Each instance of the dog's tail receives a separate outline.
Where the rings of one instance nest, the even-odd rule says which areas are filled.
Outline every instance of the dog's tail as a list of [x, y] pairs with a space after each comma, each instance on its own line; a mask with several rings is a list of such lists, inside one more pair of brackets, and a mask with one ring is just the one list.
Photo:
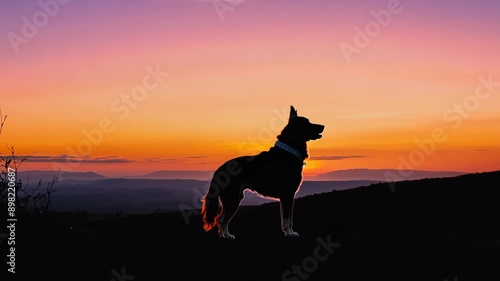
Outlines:
[[209, 190], [206, 195], [202, 198], [203, 204], [201, 213], [203, 225], [203, 230], [207, 231], [211, 230], [217, 223], [218, 219], [219, 203], [219, 197], [215, 189], [211, 183]]

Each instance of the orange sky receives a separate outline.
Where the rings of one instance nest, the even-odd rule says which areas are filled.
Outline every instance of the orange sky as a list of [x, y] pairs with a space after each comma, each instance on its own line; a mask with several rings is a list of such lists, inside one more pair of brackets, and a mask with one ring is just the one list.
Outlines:
[[[339, 169], [360, 168], [400, 168], [407, 160], [414, 169], [438, 170], [487, 171], [500, 169], [500, 58], [497, 53], [500, 48], [500, 28], [497, 17], [500, 7], [494, 0], [473, 4], [466, 1], [426, 1], [400, 2], [400, 13], [390, 15], [392, 20], [349, 60], [342, 54], [341, 43], [355, 45], [356, 28], [364, 29], [374, 19], [372, 13], [387, 9], [389, 1], [318, 1], [306, 4], [302, 1], [244, 1], [220, 18], [210, 1], [176, 1], [93, 0], [59, 5], [59, 11], [26, 42], [15, 47], [6, 35], [0, 45], [1, 76], [0, 109], [9, 116], [0, 141], [15, 146], [19, 155], [32, 154], [39, 157], [23, 164], [24, 169], [51, 169], [55, 166], [78, 171], [93, 171], [110, 175], [136, 174], [156, 170], [213, 170], [227, 158], [270, 148], [282, 127], [291, 104], [312, 121], [326, 125], [323, 139], [309, 143], [310, 155], [324, 160], [309, 159], [305, 173], [312, 174]], [[32, 21], [34, 14], [43, 10], [35, 1], [20, 1], [2, 5], [0, 14], [6, 23], [0, 28], [3, 34], [13, 33], [22, 36], [23, 16]], [[415, 143], [432, 137], [437, 128], [446, 136], [444, 141], [427, 143], [429, 151], [421, 161], [418, 156], [426, 152]], [[63, 165], [65, 155], [84, 160], [72, 165]], [[159, 68], [156, 80], [150, 73]], [[139, 98], [123, 99], [135, 93]], [[150, 88], [141, 94], [140, 88]]]

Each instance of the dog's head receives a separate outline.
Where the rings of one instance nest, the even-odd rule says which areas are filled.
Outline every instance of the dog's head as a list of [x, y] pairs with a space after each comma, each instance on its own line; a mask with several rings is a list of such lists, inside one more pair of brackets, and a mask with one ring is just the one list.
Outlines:
[[281, 135], [295, 140], [307, 142], [307, 141], [320, 139], [324, 130], [325, 126], [320, 124], [314, 124], [309, 121], [306, 117], [298, 116], [297, 110], [291, 105], [288, 124], [286, 126], [283, 130]]

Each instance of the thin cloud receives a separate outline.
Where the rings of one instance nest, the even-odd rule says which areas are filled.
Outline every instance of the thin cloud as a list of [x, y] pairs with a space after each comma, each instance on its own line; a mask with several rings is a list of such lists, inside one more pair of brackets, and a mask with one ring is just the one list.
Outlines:
[[348, 155], [344, 156], [321, 156], [311, 157], [310, 160], [315, 161], [334, 161], [346, 159], [360, 158], [364, 158], [369, 157], [371, 156], [355, 155]]
[[386, 119], [394, 119], [394, 118], [411, 120], [418, 119], [419, 115], [415, 113], [412, 113], [396, 111], [394, 112], [355, 112], [337, 116], [336, 118], [346, 120], [364, 120], [369, 119], [373, 120], [377, 119], [377, 120], [381, 119], [385, 120]]
[[208, 158], [205, 156], [185, 156], [187, 157], [170, 158], [158, 157], [146, 158], [145, 160], [148, 162], [162, 163], [165, 162], [180, 162], [182, 163], [192, 159], [203, 159]]
[[156, 163], [163, 162], [171, 162], [179, 160], [175, 158], [160, 158], [154, 157], [156, 158], [146, 158], [146, 161], [149, 162], [158, 162]]
[[[57, 156], [41, 155], [35, 155], [27, 156], [26, 162], [30, 162], [45, 163], [43, 162], [52, 163], [65, 163], [69, 162], [88, 163], [97, 163], [97, 164], [101, 163], [105, 164], [112, 163], [130, 163], [134, 161], [126, 158], [115, 156], [93, 157], [88, 156], [84, 157], [73, 156], [71, 155], [62, 154]], [[26, 156], [17, 156], [21, 159]]]

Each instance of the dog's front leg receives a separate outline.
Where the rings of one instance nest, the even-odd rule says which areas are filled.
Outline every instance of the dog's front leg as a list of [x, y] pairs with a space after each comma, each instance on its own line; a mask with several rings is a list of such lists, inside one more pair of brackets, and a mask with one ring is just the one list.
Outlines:
[[292, 227], [293, 221], [293, 214], [294, 196], [290, 196], [292, 197], [287, 197], [280, 199], [280, 209], [281, 215], [282, 229], [285, 234], [285, 236], [290, 237], [295, 237], [299, 236], [299, 234], [293, 231]]

